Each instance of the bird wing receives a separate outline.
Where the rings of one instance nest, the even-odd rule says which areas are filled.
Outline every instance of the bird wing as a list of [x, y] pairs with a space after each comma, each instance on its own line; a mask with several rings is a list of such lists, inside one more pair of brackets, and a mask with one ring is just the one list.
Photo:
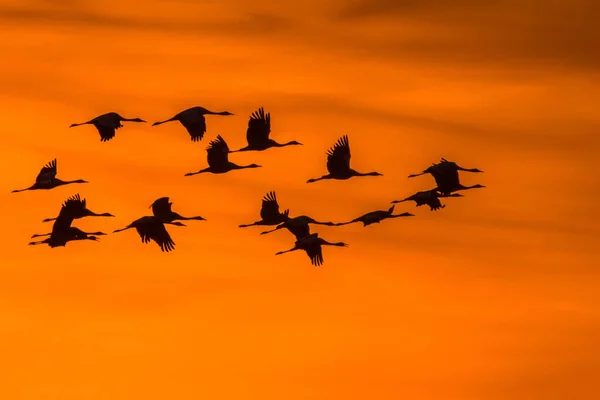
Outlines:
[[180, 120], [181, 123], [186, 129], [190, 135], [192, 141], [195, 142], [202, 140], [206, 131], [206, 123], [204, 115], [198, 115], [195, 120], [184, 119]]
[[81, 199], [80, 194], [75, 194], [67, 199], [67, 200], [63, 202], [59, 215], [64, 214], [68, 214], [75, 218], [81, 216], [86, 208], [86, 199]]
[[150, 207], [152, 208], [153, 215], [158, 217], [170, 214], [171, 212], [172, 203], [169, 202], [169, 197], [163, 197], [154, 201]]
[[64, 211], [65, 209], [61, 208], [61, 211], [58, 216], [54, 222], [52, 229], [52, 235], [65, 235], [71, 226], [74, 219], [73, 213]]
[[219, 134], [216, 139], [211, 141], [207, 149], [207, 159], [209, 166], [220, 166], [224, 164], [228, 163], [228, 158], [229, 148], [227, 144], [223, 138]]
[[256, 111], [251, 114], [248, 124], [246, 135], [247, 143], [251, 146], [259, 146], [267, 141], [269, 137], [271, 130], [270, 117], [270, 113], [265, 113], [262, 107]]
[[151, 221], [144, 224], [136, 226], [136, 230], [144, 243], [149, 243], [151, 240], [158, 244], [162, 252], [169, 252], [175, 248], [175, 244], [165, 227], [163, 223], [158, 220], [148, 220]]
[[120, 125], [116, 127], [112, 126], [108, 126], [98, 123], [94, 124], [101, 137], [101, 142], [106, 142], [114, 138], [115, 136], [116, 129], [118, 129], [122, 126]]
[[327, 153], [327, 169], [331, 175], [337, 173], [335, 172], [345, 171], [350, 169], [350, 162], [351, 156], [348, 137], [347, 135], [340, 137], [333, 147], [330, 148]]
[[275, 192], [271, 191], [265, 195], [262, 201], [262, 205], [260, 213], [261, 217], [263, 221], [278, 220], [280, 215], [278, 202], [277, 201]]
[[436, 174], [432, 174], [436, 182], [438, 188], [442, 193], [446, 192], [450, 192], [454, 190], [460, 183], [459, 179], [458, 170], [454, 169], [450, 167], [451, 168], [441, 168], [434, 173]]
[[320, 244], [316, 243], [308, 246], [305, 249], [306, 254], [307, 254], [311, 260], [311, 264], [315, 266], [320, 266], [322, 265], [324, 260], [323, 261], [322, 247]]
[[52, 182], [56, 178], [57, 172], [57, 160], [55, 159], [45, 165], [40, 171], [36, 178], [36, 183], [41, 184], [48, 184]]
[[105, 142], [110, 140], [115, 137], [116, 130], [122, 127], [121, 121], [121, 116], [115, 112], [111, 112], [99, 116], [94, 119], [93, 123], [99, 133], [101, 138], [101, 142]]

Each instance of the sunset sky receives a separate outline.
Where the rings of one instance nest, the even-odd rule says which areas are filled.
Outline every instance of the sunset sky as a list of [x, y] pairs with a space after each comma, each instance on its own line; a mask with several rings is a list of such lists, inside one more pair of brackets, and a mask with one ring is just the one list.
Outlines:
[[[0, 75], [2, 198], [2, 261], [0, 265], [0, 398], [8, 400], [208, 399], [259, 400], [594, 400], [600, 394], [600, 216], [600, 112], [600, 33], [598, 22], [600, 3], [590, 0], [447, 1], [387, 0], [277, 2], [273, 0], [171, 1], [0, 0]], [[417, 215], [369, 226], [313, 227], [325, 240], [347, 242], [348, 248], [324, 248], [325, 265], [317, 269], [303, 252], [274, 256], [295, 244], [287, 230], [260, 237], [261, 228], [237, 228], [257, 220], [263, 194], [275, 189], [281, 207], [321, 220], [346, 221], [370, 211], [387, 209], [392, 201], [435, 186], [431, 176], [408, 179], [442, 157], [486, 173], [461, 175], [462, 184], [487, 186], [444, 201], [446, 208], [436, 212], [404, 202], [395, 209]], [[50, 232], [52, 224], [40, 220], [56, 216], [63, 201], [76, 192], [87, 198], [89, 209], [118, 216], [77, 220], [74, 225], [85, 230], [111, 232], [152, 211], [147, 208], [158, 197], [169, 196], [177, 213], [204, 216], [209, 221], [168, 228], [176, 244], [175, 252], [162, 253], [156, 244], [143, 245], [134, 230], [105, 236], [98, 242], [72, 242], [62, 249], [27, 245], [32, 234]], [[244, 146], [248, 116], [261, 105], [271, 114], [273, 140], [304, 142], [304, 146], [230, 155], [239, 164], [257, 163], [264, 167], [218, 175], [183, 176], [205, 167], [207, 143], [220, 133], [232, 149]], [[325, 174], [326, 151], [342, 134], [349, 134], [354, 169], [381, 172], [384, 176], [306, 184], [307, 179]], [[195, 144], [180, 124], [150, 125], [196, 105], [236, 116], [208, 116], [206, 138]], [[103, 144], [93, 126], [67, 127], [110, 111], [147, 120], [148, 124], [126, 123], [113, 140]], [[59, 179], [86, 179], [90, 184], [65, 186], [48, 191], [10, 192], [31, 185], [42, 165], [57, 157]]]

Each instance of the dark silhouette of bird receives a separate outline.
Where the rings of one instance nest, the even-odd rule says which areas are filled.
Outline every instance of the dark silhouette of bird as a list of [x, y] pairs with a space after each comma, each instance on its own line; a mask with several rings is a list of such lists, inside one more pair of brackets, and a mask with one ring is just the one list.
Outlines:
[[235, 115], [227, 111], [217, 112], [213, 112], [201, 107], [193, 107], [179, 113], [167, 120], [155, 122], [152, 126], [156, 126], [171, 121], [179, 121], [186, 129], [190, 135], [192, 141], [194, 142], [201, 141], [206, 131], [206, 126], [205, 115], [219, 115], [228, 116]]
[[295, 236], [297, 240], [298, 240], [306, 236], [310, 235], [310, 228], [309, 224], [321, 225], [330, 226], [335, 226], [336, 224], [332, 222], [320, 222], [313, 219], [307, 216], [302, 215], [292, 218], [290, 218], [281, 223], [275, 228], [269, 231], [261, 232], [261, 236], [262, 235], [274, 232], [280, 229], [286, 228], [291, 233]]
[[[70, 197], [65, 201], [61, 207], [61, 211], [64, 208], [69, 208], [74, 220], [88, 216], [114, 217], [114, 215], [107, 213], [96, 213], [88, 209], [86, 203], [86, 199], [81, 199], [80, 194], [76, 194]], [[41, 221], [44, 222], [48, 222], [56, 220], [58, 218], [47, 218]]]
[[64, 181], [56, 178], [57, 172], [57, 160], [55, 159], [45, 165], [40, 171], [36, 178], [36, 182], [31, 186], [29, 188], [13, 190], [12, 193], [20, 192], [30, 190], [48, 190], [60, 186], [77, 183], [89, 183], [86, 181], [81, 179], [70, 181]]
[[[52, 228], [52, 234], [58, 237], [68, 235], [68, 232], [75, 218], [81, 218], [82, 212], [82, 206], [81, 202], [77, 200], [76, 196], [72, 196], [65, 201], [62, 205], [58, 215], [54, 220]], [[41, 234], [36, 234], [31, 237], [45, 236], [49, 234], [39, 235]]]
[[35, 242], [29, 242], [29, 245], [33, 245], [48, 244], [51, 248], [58, 247], [62, 247], [66, 246], [66, 243], [70, 241], [83, 240], [91, 240], [96, 241], [98, 240], [97, 236], [106, 235], [104, 232], [85, 232], [75, 227], [68, 227], [67, 229], [55, 230], [51, 233], [47, 234], [43, 234], [33, 235], [32, 237], [50, 236], [43, 240]]
[[458, 166], [455, 162], [449, 161], [442, 157], [439, 163], [432, 163], [432, 165], [420, 173], [416, 174], [412, 174], [408, 176], [410, 178], [428, 174], [428, 173], [435, 177], [435, 175], [440, 173], [444, 171], [452, 170], [457, 171], [462, 171], [478, 173], [484, 172], [476, 168], [465, 168]]
[[471, 186], [465, 186], [460, 183], [459, 178], [458, 171], [451, 169], [446, 169], [439, 174], [435, 182], [439, 185], [435, 189], [443, 195], [448, 196], [452, 194], [453, 192], [467, 190], [477, 188], [485, 188], [485, 186], [478, 184]]
[[264, 196], [262, 200], [262, 204], [260, 212], [261, 220], [254, 222], [250, 224], [243, 224], [238, 226], [241, 228], [253, 226], [270, 226], [279, 224], [289, 219], [289, 209], [287, 209], [282, 212], [279, 211], [279, 206], [276, 198], [276, 194], [273, 190]]
[[428, 173], [432, 175], [437, 185], [435, 189], [441, 194], [447, 196], [456, 191], [478, 188], [483, 188], [484, 186], [478, 184], [471, 186], [465, 186], [460, 183], [458, 171], [462, 171], [482, 173], [483, 171], [475, 168], [471, 169], [464, 168], [459, 166], [455, 163], [442, 158], [439, 163], [431, 163], [433, 164], [422, 172], [423, 173], [409, 175], [409, 178], [423, 175]]
[[360, 173], [350, 167], [350, 162], [351, 156], [348, 136], [344, 135], [336, 142], [334, 146], [329, 149], [327, 153], [327, 169], [329, 173], [318, 178], [308, 179], [307, 184], [321, 180], [327, 179], [346, 180], [352, 177], [359, 176], [382, 176], [382, 174], [378, 172]]
[[278, 252], [274, 255], [279, 255], [298, 250], [304, 250], [309, 257], [313, 266], [322, 266], [324, 262], [322, 251], [322, 246], [327, 245], [332, 246], [345, 247], [349, 246], [346, 243], [342, 242], [331, 243], [319, 237], [317, 232], [304, 237], [296, 241], [294, 247], [288, 250]]
[[172, 222], [176, 220], [201, 220], [203, 221], [207, 219], [200, 216], [186, 217], [182, 216], [177, 213], [172, 211], [172, 204], [169, 200], [169, 197], [163, 197], [156, 200], [151, 204], [149, 208], [151, 208], [154, 216], [159, 218], [162, 222]]
[[379, 210], [370, 212], [352, 220], [348, 222], [341, 223], [337, 223], [336, 226], [346, 225], [358, 222], [362, 222], [364, 227], [375, 223], [379, 223], [383, 220], [386, 219], [402, 217], [415, 216], [407, 212], [405, 213], [393, 215], [394, 207], [396, 206], [391, 206], [387, 211], [383, 210]]
[[431, 211], [435, 211], [446, 207], [442, 204], [439, 199], [441, 198], [454, 197], [465, 197], [461, 194], [457, 194], [443, 195], [439, 193], [435, 188], [431, 190], [423, 191], [418, 192], [415, 194], [402, 200], [395, 200], [391, 203], [395, 204], [408, 201], [415, 201], [417, 207], [425, 205], [429, 206]]
[[228, 145], [222, 137], [219, 134], [216, 139], [211, 141], [206, 149], [207, 153], [207, 159], [209, 167], [192, 173], [186, 173], [185, 176], [190, 176], [202, 173], [208, 173], [219, 174], [234, 170], [250, 168], [258, 168], [262, 166], [256, 164], [252, 164], [244, 166], [240, 166], [229, 161], [228, 156], [230, 152]]
[[94, 118], [88, 122], [70, 124], [70, 127], [74, 127], [83, 125], [90, 124], [95, 126], [100, 135], [101, 142], [107, 142], [115, 137], [116, 130], [117, 130], [124, 126], [120, 122], [139, 122], [143, 123], [147, 122], [139, 118], [125, 118], [115, 112], [110, 112]]
[[149, 243], [151, 240], [158, 244], [162, 252], [169, 252], [175, 248], [175, 244], [164, 225], [167, 224], [178, 226], [187, 226], [180, 222], [165, 222], [155, 216], [144, 216], [134, 221], [124, 228], [113, 231], [113, 233], [121, 232], [133, 228], [135, 228], [143, 243]]
[[230, 152], [261, 151], [274, 147], [283, 147], [293, 145], [302, 145], [302, 143], [296, 141], [292, 141], [282, 144], [279, 143], [269, 138], [271, 128], [270, 113], [265, 113], [262, 107], [252, 113], [249, 120], [246, 134], [247, 146]]

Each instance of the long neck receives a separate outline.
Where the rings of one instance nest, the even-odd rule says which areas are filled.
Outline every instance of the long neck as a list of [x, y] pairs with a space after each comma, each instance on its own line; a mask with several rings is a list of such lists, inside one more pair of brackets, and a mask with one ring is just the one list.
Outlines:
[[58, 186], [70, 184], [79, 183], [85, 183], [80, 180], [64, 181], [59, 179], [55, 179], [55, 185]]
[[379, 174], [380, 173], [374, 172], [363, 173], [353, 170], [352, 171], [353, 175], [356, 176], [378, 176]]
[[269, 140], [271, 146], [274, 147], [283, 147], [297, 144], [296, 142], [292, 141], [285, 143], [279, 143], [274, 140]]
[[481, 186], [477, 184], [472, 186], [465, 186], [461, 184], [460, 185], [460, 189], [458, 190], [466, 190], [478, 188], [481, 188]]
[[344, 247], [345, 245], [345, 243], [341, 242], [333, 242], [335, 243], [324, 241], [320, 244], [325, 245], [336, 246], [340, 247]]
[[480, 172], [480, 170], [473, 168], [465, 168], [458, 166], [457, 165], [457, 170], [468, 172]]
[[412, 214], [408, 213], [401, 213], [403, 214], [398, 214], [394, 215], [390, 214], [388, 217], [388, 218], [392, 218], [403, 217], [412, 216]]
[[318, 178], [312, 178], [307, 181], [307, 183], [317, 182], [317, 181], [329, 179], [333, 179], [333, 177], [329, 174], [325, 175], [324, 175]]
[[251, 168], [255, 168], [255, 166], [253, 165], [242, 165], [242, 166], [235, 164], [231, 162], [229, 162], [230, 169], [234, 170], [243, 169]]
[[181, 216], [180, 214], [174, 213], [173, 212], [173, 217], [174, 215], [175, 219], [182, 220], [204, 220], [204, 218], [200, 216], [195, 216], [189, 217]]
[[89, 216], [109, 216], [112, 214], [106, 213], [101, 213], [99, 214], [94, 212], [90, 210], [87, 210], [86, 214], [84, 215]]
[[22, 192], [24, 191], [33, 190], [35, 187], [35, 185], [32, 186], [28, 188], [20, 189], [13, 190], [12, 193]]

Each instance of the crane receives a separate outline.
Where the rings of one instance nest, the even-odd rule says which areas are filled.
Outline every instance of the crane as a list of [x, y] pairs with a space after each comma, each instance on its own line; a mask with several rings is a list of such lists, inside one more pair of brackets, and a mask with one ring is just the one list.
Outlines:
[[260, 212], [261, 220], [254, 222], [250, 224], [243, 224], [238, 226], [241, 228], [253, 226], [270, 226], [279, 224], [289, 219], [289, 209], [287, 209], [282, 212], [279, 211], [279, 206], [276, 198], [276, 194], [273, 190], [264, 196], [262, 200], [262, 204]]
[[70, 125], [69, 128], [89, 124], [94, 125], [98, 132], [99, 133], [101, 142], [106, 142], [114, 138], [117, 130], [124, 126], [120, 123], [125, 121], [132, 122], [136, 122], [145, 123], [146, 121], [140, 118], [125, 118], [115, 112], [110, 112], [96, 117], [86, 122], [80, 123], [75, 123]]
[[274, 147], [283, 147], [293, 145], [301, 145], [303, 144], [295, 140], [284, 143], [279, 143], [269, 137], [271, 130], [270, 112], [265, 114], [263, 107], [252, 113], [249, 120], [246, 134], [247, 146], [237, 150], [232, 151], [230, 152], [262, 151]]
[[165, 222], [155, 216], [144, 216], [134, 221], [124, 228], [113, 231], [113, 233], [121, 232], [133, 228], [135, 228], [143, 243], [149, 243], [151, 240], [158, 244], [162, 252], [169, 252], [175, 248], [175, 244], [164, 225], [167, 224], [178, 226], [187, 226], [180, 222]]
[[378, 172], [361, 173], [349, 167], [351, 156], [348, 136], [344, 135], [327, 151], [327, 169], [329, 173], [318, 178], [311, 178], [306, 182], [309, 183], [327, 179], [346, 180], [352, 177], [359, 176], [382, 176], [382, 174]]
[[210, 111], [202, 107], [196, 106], [182, 111], [171, 118], [166, 120], [153, 123], [152, 126], [156, 126], [162, 124], [173, 121], [179, 121], [185, 128], [189, 134], [193, 142], [201, 141], [206, 131], [206, 124], [205, 115], [213, 115], [232, 116], [233, 114], [227, 111], [217, 112]]
[[55, 188], [61, 186], [69, 184], [82, 183], [88, 183], [87, 181], [80, 179], [75, 180], [71, 181], [64, 181], [56, 178], [57, 172], [57, 160], [55, 159], [45, 165], [40, 171], [36, 178], [35, 183], [31, 186], [27, 188], [23, 189], [17, 189], [12, 191], [12, 193], [20, 192], [30, 190], [47, 190]]
[[436, 189], [431, 189], [433, 190], [420, 191], [413, 195], [402, 200], [396, 200], [392, 201], [392, 204], [395, 204], [408, 201], [415, 201], [417, 207], [425, 205], [429, 206], [431, 211], [435, 211], [446, 207], [442, 205], [439, 199], [441, 198], [454, 197], [465, 197], [461, 194], [455, 194], [443, 195], [439, 193]]
[[304, 237], [296, 241], [294, 247], [288, 250], [278, 252], [274, 255], [279, 255], [298, 250], [304, 250], [312, 262], [310, 263], [315, 266], [322, 266], [324, 261], [321, 247], [326, 245], [330, 246], [347, 247], [348, 244], [341, 242], [334, 242], [336, 243], [329, 242], [319, 237], [317, 232]]
[[241, 166], [229, 161], [228, 155], [230, 151], [228, 146], [224, 139], [219, 134], [216, 139], [210, 142], [206, 150], [207, 152], [207, 160], [209, 167], [203, 169], [196, 172], [186, 173], [185, 176], [190, 176], [202, 173], [207, 173], [220, 174], [235, 170], [250, 168], [258, 168], [262, 166], [255, 164]]

